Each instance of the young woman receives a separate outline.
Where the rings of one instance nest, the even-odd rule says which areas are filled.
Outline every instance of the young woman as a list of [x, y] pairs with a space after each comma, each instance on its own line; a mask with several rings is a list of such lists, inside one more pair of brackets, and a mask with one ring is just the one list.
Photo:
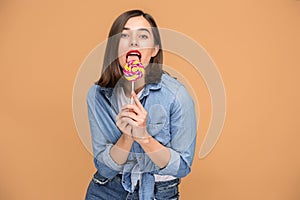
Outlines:
[[[100, 78], [90, 89], [87, 96], [88, 114], [92, 139], [94, 162], [97, 169], [87, 189], [86, 200], [114, 200], [137, 199], [144, 200], [157, 199], [162, 200], [179, 199], [178, 186], [182, 177], [186, 176], [190, 172], [194, 154], [196, 139], [196, 120], [193, 101], [183, 85], [162, 70], [163, 56], [161, 41], [157, 25], [151, 16], [139, 10], [132, 10], [124, 13], [117, 18], [111, 27], [107, 44], [102, 71]], [[131, 92], [131, 83], [123, 77], [123, 68], [127, 60], [139, 60], [145, 67], [145, 75], [134, 83], [134, 92]], [[134, 103], [130, 103], [130, 98], [134, 99]]]

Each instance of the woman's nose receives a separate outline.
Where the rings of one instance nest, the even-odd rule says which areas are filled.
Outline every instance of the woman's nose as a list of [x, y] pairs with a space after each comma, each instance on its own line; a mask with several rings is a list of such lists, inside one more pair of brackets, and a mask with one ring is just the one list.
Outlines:
[[130, 42], [130, 46], [138, 46], [138, 43], [136, 39], [134, 38], [136, 37], [133, 37]]

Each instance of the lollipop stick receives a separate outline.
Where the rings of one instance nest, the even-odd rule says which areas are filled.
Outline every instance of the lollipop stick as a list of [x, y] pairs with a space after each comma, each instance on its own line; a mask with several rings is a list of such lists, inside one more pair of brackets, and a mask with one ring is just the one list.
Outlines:
[[[132, 81], [132, 86], [131, 95], [133, 93], [134, 89], [134, 81]], [[131, 104], [135, 103], [134, 102], [132, 95], [131, 98]]]

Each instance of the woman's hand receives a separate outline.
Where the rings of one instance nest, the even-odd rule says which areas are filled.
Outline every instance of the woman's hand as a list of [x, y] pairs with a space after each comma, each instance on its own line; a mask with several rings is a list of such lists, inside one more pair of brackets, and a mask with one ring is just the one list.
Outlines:
[[127, 104], [123, 106], [120, 112], [117, 116], [117, 125], [123, 133], [123, 129], [126, 134], [131, 129], [131, 133], [132, 137], [136, 140], [143, 139], [145, 139], [149, 137], [149, 135], [146, 130], [147, 115], [148, 115], [147, 111], [144, 108], [140, 102], [136, 94], [134, 93], [133, 92], [133, 97], [135, 104]]
[[132, 137], [132, 128], [124, 117], [122, 117], [124, 114], [122, 110], [121, 111], [116, 117], [116, 124], [117, 126], [121, 131], [123, 133], [126, 135], [126, 139], [128, 137]]

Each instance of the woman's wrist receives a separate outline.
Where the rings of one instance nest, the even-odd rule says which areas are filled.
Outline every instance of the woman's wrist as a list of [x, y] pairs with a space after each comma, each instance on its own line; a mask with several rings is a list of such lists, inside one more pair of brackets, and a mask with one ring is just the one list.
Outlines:
[[146, 132], [144, 136], [133, 136], [133, 139], [137, 142], [142, 145], [145, 144], [149, 144], [153, 138], [151, 135]]
[[124, 132], [121, 136], [121, 140], [123, 144], [132, 144], [134, 141], [133, 137], [131, 136], [133, 135], [129, 135], [125, 133]]

